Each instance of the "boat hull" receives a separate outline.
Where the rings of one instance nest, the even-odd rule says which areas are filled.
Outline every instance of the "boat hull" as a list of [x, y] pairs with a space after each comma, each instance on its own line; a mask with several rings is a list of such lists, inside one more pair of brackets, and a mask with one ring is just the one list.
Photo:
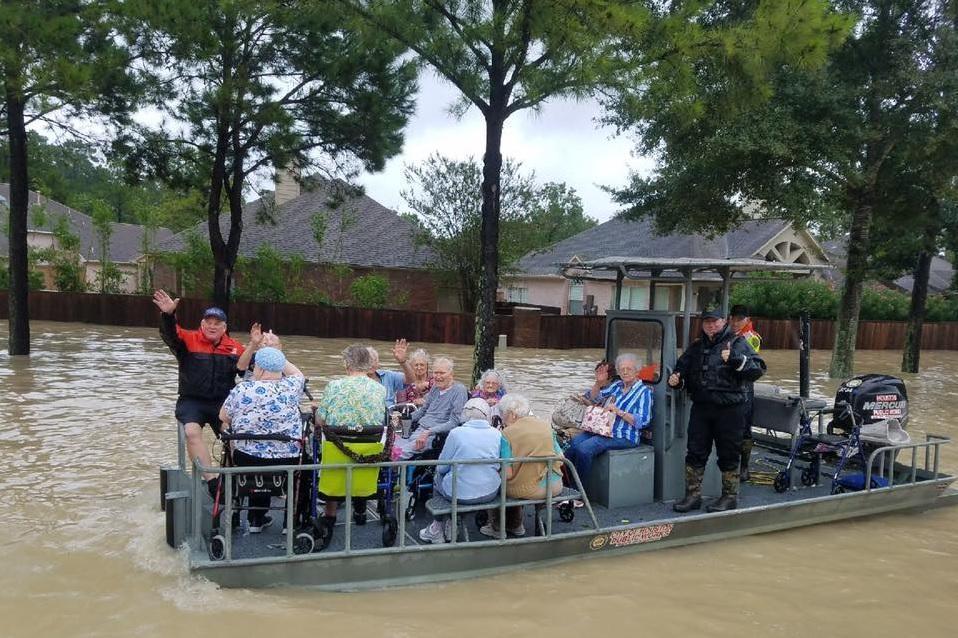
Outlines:
[[726, 539], [891, 512], [947, 506], [958, 504], [958, 491], [946, 489], [955, 478], [951, 476], [883, 489], [819, 497], [735, 510], [730, 512], [648, 521], [629, 525], [557, 535], [552, 537], [420, 546], [326, 554], [213, 562], [195, 548], [191, 555], [191, 571], [225, 587], [264, 587], [293, 586], [345, 591], [401, 586], [474, 577], [589, 557], [609, 556]]

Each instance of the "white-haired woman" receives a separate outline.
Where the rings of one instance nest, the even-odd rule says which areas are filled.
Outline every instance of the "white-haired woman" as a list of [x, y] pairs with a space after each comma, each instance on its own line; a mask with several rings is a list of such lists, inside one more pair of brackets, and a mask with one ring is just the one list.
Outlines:
[[653, 397], [651, 389], [638, 378], [639, 361], [636, 355], [629, 353], [619, 354], [615, 361], [615, 367], [620, 379], [600, 389], [597, 384], [589, 393], [589, 398], [597, 403], [605, 403], [608, 411], [614, 415], [614, 419], [611, 438], [590, 433], [582, 433], [575, 436], [565, 452], [566, 456], [573, 464], [583, 484], [588, 481], [594, 458], [608, 450], [637, 447], [640, 443], [641, 431], [650, 424]]
[[[550, 424], [532, 415], [529, 400], [522, 395], [512, 393], [504, 395], [498, 405], [504, 426], [499, 456], [503, 459], [533, 457], [561, 457], [562, 453]], [[545, 499], [548, 490], [556, 497], [562, 490], [561, 460], [548, 462], [506, 462], [506, 496], [512, 499]], [[513, 536], [523, 536], [525, 532], [521, 507], [511, 507], [506, 509], [506, 531]], [[490, 511], [490, 522], [481, 528], [479, 532], [492, 537], [499, 537], [498, 508]]]
[[429, 372], [430, 358], [427, 352], [421, 348], [408, 355], [408, 367], [412, 370], [412, 379], [397, 396], [397, 403], [411, 403], [418, 407], [422, 407], [426, 396], [433, 386], [434, 381]]
[[[451, 431], [446, 439], [439, 457], [439, 461], [472, 460], [490, 459], [497, 462], [486, 464], [463, 464], [458, 466], [455, 472], [456, 497], [459, 505], [472, 505], [488, 502], [496, 498], [500, 489], [499, 459], [501, 435], [498, 430], [490, 426], [491, 408], [483, 399], [469, 399], [461, 412], [462, 424]], [[433, 543], [445, 543], [453, 536], [448, 518], [444, 521], [437, 519], [420, 531], [419, 535], [422, 540]], [[453, 496], [453, 465], [437, 465], [435, 490], [438, 494], [451, 501]]]
[[491, 406], [495, 406], [506, 393], [504, 381], [502, 376], [496, 369], [488, 369], [481, 376], [474, 391], [470, 394], [470, 398], [479, 398], [484, 400]]

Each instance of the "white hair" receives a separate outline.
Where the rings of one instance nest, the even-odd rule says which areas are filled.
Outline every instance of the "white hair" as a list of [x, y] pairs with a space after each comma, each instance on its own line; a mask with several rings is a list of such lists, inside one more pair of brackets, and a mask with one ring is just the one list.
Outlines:
[[500, 387], [504, 387], [504, 380], [501, 374], [497, 370], [493, 369], [489, 369], [482, 373], [479, 382], [481, 384], [485, 383], [488, 380], [493, 380], [497, 382]]
[[637, 370], [639, 366], [639, 360], [636, 354], [630, 353], [622, 353], [616, 357], [615, 362], [615, 366], [617, 370], [623, 362], [631, 362]]
[[367, 349], [373, 362], [379, 362], [380, 359], [378, 351], [373, 346], [366, 346]]
[[424, 350], [420, 348], [416, 350], [409, 355], [407, 359], [411, 363], [416, 360], [423, 360], [428, 366], [430, 363], [430, 357], [428, 353]]
[[505, 414], [510, 413], [518, 419], [528, 416], [531, 412], [531, 406], [529, 401], [525, 396], [513, 393], [504, 395], [499, 401], [498, 405], [500, 413], [504, 416]]
[[447, 365], [451, 373], [454, 369], [454, 362], [449, 358], [445, 356], [438, 356], [433, 359], [432, 363], [432, 367], [435, 368], [442, 364]]

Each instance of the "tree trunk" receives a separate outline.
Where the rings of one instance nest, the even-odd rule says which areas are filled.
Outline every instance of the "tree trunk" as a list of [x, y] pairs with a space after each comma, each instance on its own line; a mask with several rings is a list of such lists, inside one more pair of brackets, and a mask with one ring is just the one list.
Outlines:
[[854, 374], [854, 357], [864, 281], [867, 274], [867, 260], [873, 211], [872, 201], [869, 194], [859, 198], [853, 214], [847, 249], [846, 272], [838, 312], [836, 333], [829, 374], [830, 378], [846, 379]]
[[483, 371], [493, 368], [495, 364], [495, 301], [498, 284], [498, 250], [500, 203], [500, 182], [502, 162], [501, 141], [504, 122], [504, 104], [502, 109], [492, 108], [486, 118], [486, 143], [483, 162], [481, 242], [482, 268], [476, 312], [476, 323], [473, 383], [478, 379]]
[[211, 174], [207, 216], [209, 239], [214, 262], [213, 302], [228, 313], [229, 307], [232, 272], [226, 256], [227, 247], [222, 235], [219, 222], [226, 172], [226, 157], [229, 144], [229, 127], [226, 117], [221, 113], [218, 123], [217, 144]]
[[922, 250], [919, 254], [916, 266], [913, 275], [913, 286], [901, 368], [902, 372], [917, 373], [919, 369], [923, 325], [926, 313], [926, 306], [931, 266], [933, 256], [934, 234], [926, 231], [925, 242]]
[[10, 278], [8, 296], [8, 318], [9, 328], [8, 351], [10, 355], [28, 355], [30, 351], [30, 335], [28, 297], [29, 268], [27, 238], [27, 223], [29, 202], [27, 138], [24, 115], [25, 105], [19, 91], [20, 77], [9, 70], [5, 79], [5, 97], [7, 117], [10, 174], [9, 229], [8, 233]]

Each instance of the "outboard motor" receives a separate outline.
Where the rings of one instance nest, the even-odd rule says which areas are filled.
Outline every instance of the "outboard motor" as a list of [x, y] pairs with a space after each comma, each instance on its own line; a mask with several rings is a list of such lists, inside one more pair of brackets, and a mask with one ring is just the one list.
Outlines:
[[[846, 403], [852, 407], [858, 425], [862, 430], [863, 438], [892, 443], [904, 443], [908, 436], [904, 432], [908, 415], [908, 401], [904, 381], [897, 377], [881, 374], [865, 374], [846, 380], [837, 391], [834, 404]], [[845, 411], [837, 411], [829, 428], [850, 431], [853, 426], [850, 415]]]

